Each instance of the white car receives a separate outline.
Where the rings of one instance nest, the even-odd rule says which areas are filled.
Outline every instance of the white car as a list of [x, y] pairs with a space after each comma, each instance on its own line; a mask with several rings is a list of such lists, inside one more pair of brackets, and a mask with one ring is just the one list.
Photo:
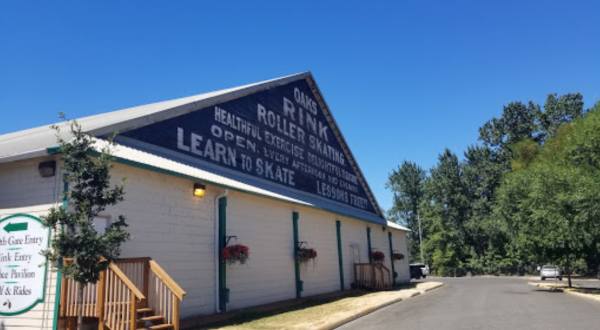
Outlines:
[[558, 278], [558, 280], [562, 281], [562, 275], [563, 275], [561, 270], [558, 266], [554, 265], [544, 265], [540, 270], [540, 278], [541, 280], [545, 280], [547, 278]]

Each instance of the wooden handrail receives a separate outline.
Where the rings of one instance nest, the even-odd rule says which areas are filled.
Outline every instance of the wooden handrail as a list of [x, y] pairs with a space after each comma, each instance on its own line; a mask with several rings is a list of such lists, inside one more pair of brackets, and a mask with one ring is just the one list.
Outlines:
[[385, 265], [378, 263], [354, 263], [355, 284], [359, 287], [363, 287], [370, 288], [374, 290], [386, 290], [390, 288], [391, 284], [391, 275], [389, 269]]
[[150, 259], [149, 262], [150, 268], [156, 275], [160, 280], [162, 280], [173, 293], [176, 296], [181, 300], [183, 300], [183, 298], [186, 294], [186, 292], [163, 270], [154, 260]]
[[113, 263], [111, 263], [109, 267], [119, 278], [138, 299], [141, 300], [146, 298], [143, 293], [139, 290], [117, 266]]
[[[146, 298], [144, 294], [142, 293], [114, 263], [111, 263], [109, 266], [115, 273], [133, 293], [137, 298], [141, 300]], [[121, 259], [129, 262], [140, 261], [145, 261], [152, 260], [148, 257], [144, 257], [140, 258]], [[75, 258], [64, 258], [62, 262], [73, 262]]]
[[[86, 285], [83, 300], [79, 301], [76, 295], [77, 284], [72, 280], [63, 278], [60, 312], [61, 317], [75, 317], [77, 305], [83, 305], [84, 317], [99, 317], [99, 328], [121, 329], [128, 324], [130, 330], [135, 330], [138, 325], [138, 309], [143, 308], [152, 308], [156, 314], [164, 316], [166, 324], [172, 324], [174, 330], [179, 330], [180, 304], [186, 293], [155, 261], [148, 257], [139, 258], [124, 258], [108, 265], [107, 269], [101, 273], [98, 283]], [[73, 262], [74, 258], [64, 258], [65, 263]]]

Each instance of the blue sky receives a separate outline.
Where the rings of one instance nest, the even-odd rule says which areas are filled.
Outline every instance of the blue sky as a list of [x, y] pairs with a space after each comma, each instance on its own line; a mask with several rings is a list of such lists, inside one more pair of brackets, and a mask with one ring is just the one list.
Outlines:
[[587, 108], [600, 99], [600, 1], [214, 1], [0, 1], [0, 134], [53, 123], [61, 111], [74, 118], [237, 86], [311, 70], [382, 208], [390, 208], [393, 195], [384, 188], [389, 173], [405, 159], [413, 161], [428, 169], [436, 164], [438, 154], [448, 147], [461, 156], [467, 146], [477, 143], [478, 128], [491, 118], [501, 114], [502, 106], [512, 101], [532, 101], [543, 104], [548, 93], [582, 92]]

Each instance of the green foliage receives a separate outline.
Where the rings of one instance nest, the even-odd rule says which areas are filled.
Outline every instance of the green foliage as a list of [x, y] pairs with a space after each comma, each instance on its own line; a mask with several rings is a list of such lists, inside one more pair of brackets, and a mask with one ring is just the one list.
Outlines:
[[424, 215], [427, 222], [427, 231], [430, 233], [425, 245], [426, 252], [437, 269], [461, 267], [465, 253], [465, 230], [464, 225], [468, 215], [468, 204], [467, 191], [463, 179], [463, 173], [456, 155], [447, 149], [440, 155], [438, 165], [430, 170], [430, 176], [425, 183], [425, 191], [426, 201], [423, 206]]
[[52, 126], [57, 132], [57, 139], [62, 151], [64, 179], [69, 188], [64, 197], [68, 200], [70, 206], [67, 210], [63, 206], [51, 208], [47, 216], [43, 217], [43, 222], [57, 233], [51, 240], [51, 247], [43, 252], [50, 261], [57, 262], [63, 258], [73, 258], [73, 262], [65, 265], [58, 263], [58, 268], [62, 267], [64, 277], [73, 279], [78, 282], [84, 284], [98, 282], [99, 274], [107, 268], [109, 264], [117, 259], [120, 253], [120, 245], [129, 239], [130, 235], [125, 230], [126, 224], [124, 216], [120, 215], [117, 220], [110, 224], [104, 233], [98, 232], [94, 229], [93, 220], [97, 216], [109, 206], [114, 205], [123, 200], [124, 192], [122, 183], [110, 189], [111, 149], [114, 144], [111, 138], [107, 146], [103, 148], [96, 160], [92, 159], [89, 155], [94, 149], [94, 139], [82, 131], [81, 126], [75, 121], [67, 121], [70, 126], [70, 132], [73, 139], [66, 140], [61, 137], [59, 126]]
[[549, 94], [546, 102], [544, 106], [545, 111], [539, 115], [539, 119], [541, 128], [544, 132], [544, 135], [555, 136], [559, 128], [564, 124], [579, 118], [583, 117], [584, 112], [583, 107], [583, 96], [579, 93], [569, 93], [559, 97], [555, 94]]
[[[394, 206], [388, 213], [391, 218], [403, 221], [414, 231], [417, 227], [410, 215], [419, 212], [421, 216], [426, 259], [439, 274], [452, 274], [463, 267], [473, 273], [510, 274], [535, 271], [537, 263], [563, 263], [571, 269], [594, 271], [600, 263], [600, 231], [595, 224], [600, 222], [600, 144], [600, 101], [585, 112], [581, 93], [570, 93], [565, 95], [549, 94], [543, 109], [532, 102], [512, 102], [505, 106], [500, 118], [492, 118], [479, 129], [481, 145], [469, 147], [461, 163], [449, 149], [440, 155], [438, 164], [430, 170], [428, 178], [416, 164], [407, 161], [391, 175], [387, 187], [394, 191]], [[409, 238], [409, 251], [413, 261], [419, 239]], [[424, 193], [419, 195], [410, 187], [419, 187]], [[420, 201], [415, 209], [415, 199]]]
[[518, 170], [526, 168], [535, 160], [539, 153], [540, 149], [540, 145], [534, 141], [530, 139], [525, 139], [515, 144], [511, 147], [514, 157], [511, 163], [511, 170]]
[[538, 118], [541, 112], [540, 106], [530, 101], [527, 105], [521, 102], [513, 102], [503, 108], [503, 113], [501, 118], [493, 118], [482, 126], [479, 130], [480, 134], [479, 139], [483, 141], [486, 146], [499, 149], [502, 153], [509, 151], [509, 146], [524, 139], [539, 139], [539, 127]]
[[598, 159], [600, 148], [600, 112], [593, 111], [585, 118], [563, 126], [546, 143], [532, 160], [529, 154], [521, 153], [527, 160], [516, 159], [515, 162], [529, 164], [516, 169], [507, 175], [499, 193], [498, 216], [509, 225], [515, 247], [522, 255], [529, 254], [537, 257], [539, 262], [563, 262], [568, 275], [573, 261], [584, 257], [589, 250], [596, 247], [600, 233], [600, 166]]
[[411, 262], [420, 261], [419, 233], [418, 232], [418, 208], [421, 201], [423, 200], [424, 190], [423, 184], [426, 177], [426, 172], [415, 163], [404, 161], [401, 166], [390, 175], [386, 187], [393, 191], [394, 205], [388, 212], [388, 217], [390, 221], [399, 222], [408, 227], [414, 230], [408, 234], [408, 246]]

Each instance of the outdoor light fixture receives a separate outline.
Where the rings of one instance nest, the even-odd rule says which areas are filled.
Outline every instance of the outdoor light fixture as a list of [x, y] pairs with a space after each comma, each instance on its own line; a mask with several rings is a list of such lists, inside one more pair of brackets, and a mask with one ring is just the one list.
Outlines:
[[51, 177], [55, 175], [56, 169], [56, 161], [52, 160], [53, 161], [47, 161], [39, 163], [38, 169], [39, 173], [42, 177]]
[[194, 190], [193, 192], [194, 196], [201, 197], [205, 194], [206, 186], [202, 184], [196, 183], [194, 185]]

